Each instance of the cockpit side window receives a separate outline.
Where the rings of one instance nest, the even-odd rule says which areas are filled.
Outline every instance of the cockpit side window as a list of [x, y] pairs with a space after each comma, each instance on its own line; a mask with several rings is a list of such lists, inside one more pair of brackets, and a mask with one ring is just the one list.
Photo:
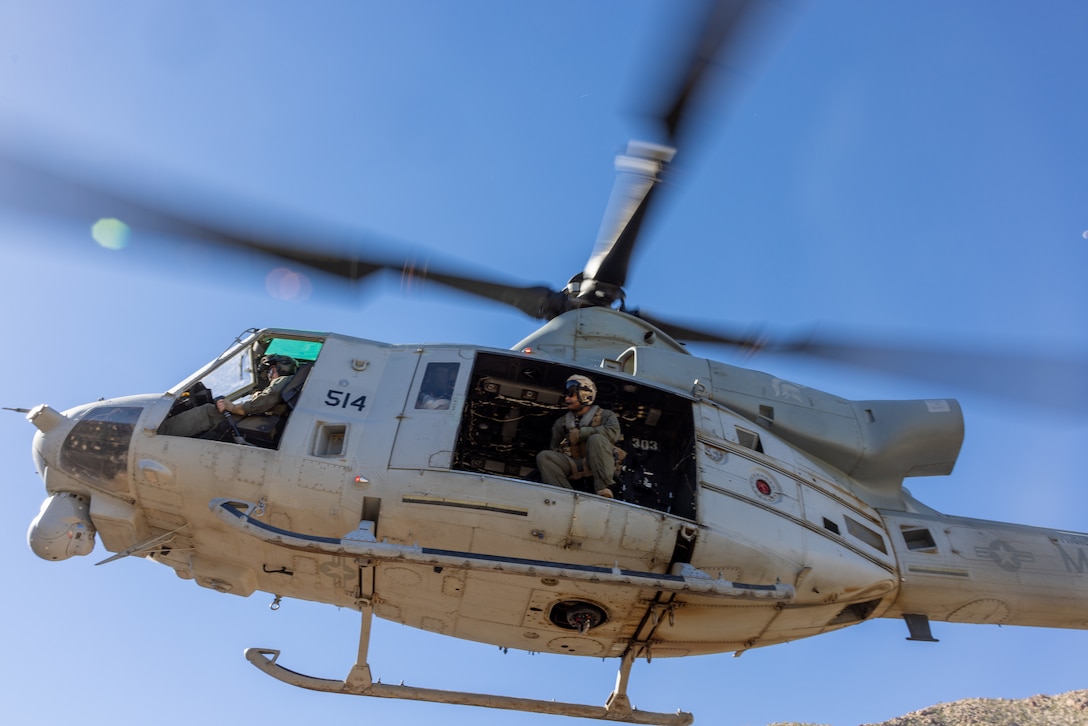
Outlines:
[[[173, 406], [158, 430], [159, 434], [241, 442], [266, 448], [277, 447], [291, 410], [309, 371], [324, 345], [321, 341], [272, 336], [253, 339], [224, 358], [197, 380], [191, 382], [178, 394]], [[232, 404], [233, 416], [228, 419], [214, 402], [221, 398]]]

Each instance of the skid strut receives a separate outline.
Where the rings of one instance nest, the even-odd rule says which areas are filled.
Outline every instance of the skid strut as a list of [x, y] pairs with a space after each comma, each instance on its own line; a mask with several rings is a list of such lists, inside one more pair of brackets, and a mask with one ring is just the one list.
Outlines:
[[288, 684], [312, 690], [344, 694], [464, 705], [547, 714], [599, 719], [626, 723], [665, 726], [687, 726], [693, 722], [693, 715], [687, 712], [661, 713], [633, 709], [626, 692], [630, 671], [635, 659], [635, 649], [630, 647], [622, 658], [615, 688], [604, 706], [597, 706], [533, 699], [398, 685], [388, 685], [373, 681], [367, 657], [373, 609], [368, 603], [363, 609], [357, 662], [343, 681], [308, 676], [285, 668], [277, 663], [280, 651], [272, 649], [248, 648], [244, 656], [255, 666], [271, 676]]

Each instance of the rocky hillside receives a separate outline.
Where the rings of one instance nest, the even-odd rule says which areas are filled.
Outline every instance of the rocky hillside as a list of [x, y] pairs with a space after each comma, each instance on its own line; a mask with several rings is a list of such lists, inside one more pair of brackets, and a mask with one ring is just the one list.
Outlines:
[[[1039, 695], [1020, 700], [994, 699], [969, 699], [933, 706], [877, 724], [870, 724], [864, 726], [1088, 726], [1088, 690], [1079, 690], [1055, 696]], [[806, 726], [799, 724], [778, 724], [774, 726]]]

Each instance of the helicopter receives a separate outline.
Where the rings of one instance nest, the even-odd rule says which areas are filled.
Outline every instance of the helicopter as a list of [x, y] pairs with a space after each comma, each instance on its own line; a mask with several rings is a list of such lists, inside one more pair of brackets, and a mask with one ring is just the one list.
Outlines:
[[[344, 398], [340, 398], [337, 400], [350, 406], [351, 402], [357, 401], [358, 397], [359, 396], [352, 396], [354, 397]], [[621, 367], [625, 361], [621, 360], [617, 357], [618, 358], [613, 358], [620, 366]], [[285, 332], [284, 337], [289, 337], [293, 335], [294, 334], [286, 333]], [[623, 377], [622, 376], [615, 380], [626, 380], [621, 378]], [[605, 378], [609, 378], [608, 374], [606, 372], [605, 374]], [[644, 335], [646, 330], [639, 331]], [[579, 367], [581, 370], [583, 365], [584, 367], [584, 361], [582, 361], [582, 366]], [[616, 373], [620, 373], [619, 369], [617, 369]], [[296, 333], [295, 336], [297, 340], [298, 335]], [[298, 356], [301, 358], [305, 358], [305, 356]], [[371, 403], [367, 405], [373, 405], [373, 401]], [[107, 518], [103, 516], [102, 518], [103, 520]], [[683, 614], [678, 614], [678, 618], [681, 615]], [[644, 438], [647, 442], [649, 440], [645, 438]], [[467, 372], [466, 370], [466, 374], [471, 374]], [[731, 453], [735, 454], [735, 451]], [[752, 451], [756, 451], [754, 450], [749, 450]], [[472, 373], [473, 375], [474, 377], [474, 373]], [[587, 311], [585, 312], [590, 312], [588, 311]], [[314, 342], [312, 341], [311, 341], [309, 342]], [[588, 497], [585, 498], [588, 499]]]

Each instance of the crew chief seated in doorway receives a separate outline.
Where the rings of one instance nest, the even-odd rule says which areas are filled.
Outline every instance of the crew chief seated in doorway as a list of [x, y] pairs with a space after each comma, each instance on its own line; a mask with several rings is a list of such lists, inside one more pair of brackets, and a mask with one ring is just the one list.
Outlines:
[[600, 497], [613, 498], [611, 487], [615, 471], [614, 445], [621, 437], [619, 419], [615, 413], [594, 404], [597, 392], [594, 382], [586, 376], [572, 375], [566, 380], [565, 391], [566, 414], [558, 419], [552, 427], [550, 449], [539, 452], [536, 459], [542, 482], [573, 490], [572, 480], [593, 476], [594, 490]]

